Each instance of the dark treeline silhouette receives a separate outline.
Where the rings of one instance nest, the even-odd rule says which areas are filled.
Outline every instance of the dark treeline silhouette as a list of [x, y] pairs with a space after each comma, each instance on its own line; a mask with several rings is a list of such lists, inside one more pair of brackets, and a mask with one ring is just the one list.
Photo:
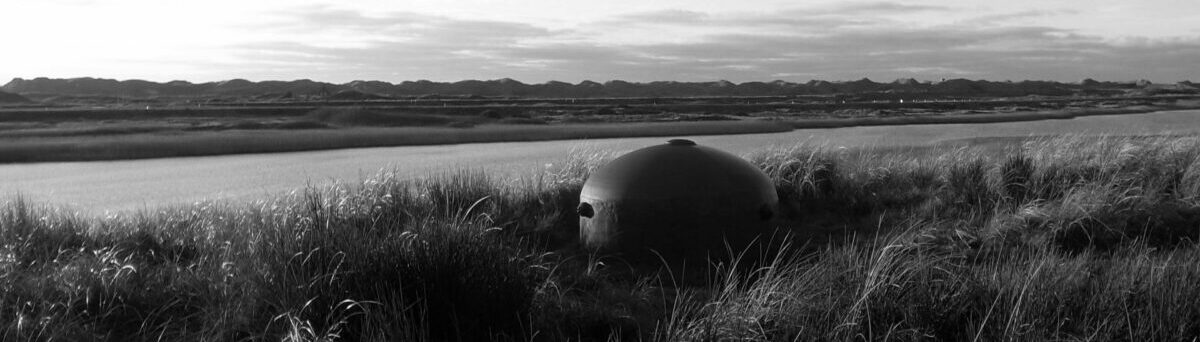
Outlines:
[[284, 99], [295, 97], [353, 100], [448, 96], [548, 98], [740, 96], [779, 96], [888, 93], [939, 96], [987, 97], [1093, 95], [1117, 95], [1126, 94], [1149, 95], [1166, 93], [1199, 94], [1198, 85], [1188, 81], [1171, 84], [1156, 84], [1145, 80], [1125, 82], [1104, 82], [1088, 79], [1078, 82], [1034, 81], [998, 81], [955, 79], [933, 82], [904, 79], [883, 83], [864, 78], [856, 81], [833, 82], [816, 80], [800, 83], [782, 81], [734, 83], [726, 81], [704, 82], [685, 82], [663, 81], [639, 83], [616, 80], [601, 83], [586, 81], [576, 84], [554, 81], [538, 84], [529, 84], [506, 78], [486, 81], [468, 80], [455, 82], [407, 81], [396, 84], [379, 81], [356, 81], [338, 84], [308, 80], [254, 82], [242, 79], [202, 83], [175, 81], [162, 83], [139, 80], [119, 80], [92, 78], [52, 79], [48, 78], [24, 79], [16, 78], [0, 88], [5, 92], [28, 95], [101, 96], [140, 98], [167, 96], [224, 96]]

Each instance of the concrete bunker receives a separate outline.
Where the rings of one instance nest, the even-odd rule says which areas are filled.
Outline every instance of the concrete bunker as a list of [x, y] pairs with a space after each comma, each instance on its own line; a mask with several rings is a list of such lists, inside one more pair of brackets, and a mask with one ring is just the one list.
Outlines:
[[578, 209], [580, 217], [580, 240], [584, 246], [607, 253], [616, 253], [628, 258], [663, 257], [669, 260], [702, 261], [706, 258], [718, 258], [742, 251], [754, 240], [766, 238], [779, 201], [772, 182], [760, 169], [739, 157], [717, 149], [698, 145], [691, 140], [675, 139], [665, 144], [640, 149], [619, 157], [595, 171], [584, 184]]

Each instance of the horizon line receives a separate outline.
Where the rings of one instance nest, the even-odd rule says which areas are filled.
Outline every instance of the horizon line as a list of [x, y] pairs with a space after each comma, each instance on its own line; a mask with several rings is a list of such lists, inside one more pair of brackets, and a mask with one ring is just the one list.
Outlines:
[[138, 78], [121, 79], [90, 76], [68, 77], [50, 77], [40, 76], [31, 78], [15, 77], [5, 84], [20, 81], [31, 81], [40, 79], [57, 80], [70, 80], [87, 79], [122, 82], [137, 81], [164, 84], [178, 82], [194, 84], [217, 83], [235, 81], [245, 81], [254, 83], [267, 82], [289, 82], [306, 81], [339, 85], [343, 85], [356, 82], [380, 82], [398, 85], [407, 82], [456, 83], [472, 81], [487, 82], [510, 81], [526, 85], [541, 85], [553, 83], [561, 83], [573, 85], [588, 83], [606, 84], [612, 82], [621, 82], [637, 84], [645, 84], [665, 82], [672, 83], [716, 83], [725, 82], [737, 85], [749, 83], [775, 83], [780, 82], [796, 84], [804, 84], [814, 82], [845, 83], [867, 81], [882, 84], [894, 83], [903, 80], [911, 80], [923, 84], [935, 84], [955, 80], [982, 81], [1002, 83], [1041, 82], [1047, 82], [1073, 84], [1080, 84], [1089, 80], [1102, 83], [1136, 83], [1144, 81], [1154, 84], [1166, 84], [1193, 83], [1190, 79], [1178, 80], [1171, 82], [1156, 82], [1147, 78], [1140, 78], [1133, 80], [1100, 80], [1089, 77], [1072, 81], [1066, 81], [1049, 79], [999, 80], [991, 80], [984, 78], [973, 79], [961, 77], [955, 78], [942, 78], [938, 80], [920, 79], [912, 77], [904, 77], [882, 82], [866, 77], [850, 80], [836, 80], [810, 79], [806, 81], [789, 81], [781, 79], [736, 82], [723, 79], [704, 81], [687, 81], [665, 80], [643, 81], [630, 81], [618, 79], [610, 79], [603, 81], [595, 81], [588, 78], [575, 83], [556, 80], [550, 80], [543, 82], [530, 83], [507, 77], [492, 79], [460, 79], [456, 81], [439, 81], [424, 79], [394, 81], [357, 79], [344, 82], [325, 81], [306, 78], [300, 78], [288, 80], [280, 79], [266, 79], [254, 80], [238, 77], [227, 79], [211, 81], [194, 81], [179, 79], [167, 81], [160, 81]]

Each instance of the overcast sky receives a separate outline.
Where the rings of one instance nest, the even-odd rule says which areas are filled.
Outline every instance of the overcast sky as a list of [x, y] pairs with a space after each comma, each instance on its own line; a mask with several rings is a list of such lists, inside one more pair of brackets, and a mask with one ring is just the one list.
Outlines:
[[289, 80], [305, 78], [323, 81], [380, 80], [392, 82], [423, 79], [439, 81], [510, 78], [529, 83], [593, 80], [765, 81], [852, 80], [867, 77], [881, 82], [908, 76], [926, 81], [947, 78], [1077, 81], [1087, 77], [1104, 80], [1200, 81], [1200, 0], [1021, 0], [891, 1], [655, 0], [409, 0], [401, 1], [265, 0], [0, 0], [0, 31], [5, 39], [0, 57], [0, 83], [14, 77], [95, 77], [125, 79], [211, 81], [236, 78]]

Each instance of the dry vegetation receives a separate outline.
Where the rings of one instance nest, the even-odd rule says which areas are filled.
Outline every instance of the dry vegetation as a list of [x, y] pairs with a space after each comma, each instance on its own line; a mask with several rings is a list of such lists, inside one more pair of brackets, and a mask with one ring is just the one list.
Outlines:
[[789, 131], [792, 127], [782, 123], [756, 120], [712, 121], [679, 119], [635, 124], [621, 122], [611, 115], [605, 120], [561, 122], [550, 124], [538, 118], [518, 116], [462, 116], [395, 111], [360, 107], [333, 107], [269, 117], [244, 116], [236, 112], [219, 112], [223, 117], [188, 116], [193, 114], [183, 111], [176, 117], [144, 118], [133, 117], [144, 113], [118, 113], [108, 120], [80, 119], [87, 115], [70, 112], [53, 113], [46, 118], [37, 119], [0, 117], [0, 163], [107, 160], [304, 151], [366, 147], [428, 145], [520, 141], [660, 136], [764, 133]]
[[804, 147], [764, 151], [749, 158], [771, 175], [786, 206], [781, 247], [774, 253], [696, 270], [700, 277], [684, 277], [580, 251], [574, 243], [577, 221], [573, 211], [585, 175], [610, 156], [585, 152], [530, 178], [504, 182], [473, 171], [454, 172], [420, 181], [398, 181], [384, 173], [364, 183], [304, 191], [245, 207], [213, 203], [97, 218], [13, 198], [0, 211], [0, 340], [486, 340], [1189, 340], [1200, 336], [1200, 191], [1200, 140], [1192, 137], [1075, 137], [1038, 139], [999, 149], [836, 150]]
[[305, 151], [367, 147], [455, 144], [507, 141], [529, 141], [634, 137], [764, 133], [789, 131], [788, 126], [769, 122], [740, 122], [696, 122], [628, 124], [544, 125], [489, 125], [473, 127], [468, 129], [444, 127], [358, 127], [298, 132], [289, 130], [231, 130], [198, 134], [145, 133], [97, 136], [42, 137], [8, 140], [0, 139], [0, 163], [105, 160]]
[[582, 105], [574, 106], [542, 104], [405, 107], [370, 106], [206, 108], [104, 109], [59, 108], [43, 110], [0, 111], [0, 163], [129, 159], [302, 151], [366, 147], [602, 138], [724, 134], [769, 133], [809, 128], [956, 123], [983, 123], [1067, 119], [1081, 116], [1126, 114], [1198, 108], [1195, 99], [1166, 99], [1155, 102], [1127, 100], [1108, 108], [1098, 101], [1070, 102], [1019, 102], [1030, 106], [1015, 106], [1008, 102], [954, 102], [918, 104], [864, 103], [854, 105], [767, 103], [732, 104], [703, 102], [684, 105]]

